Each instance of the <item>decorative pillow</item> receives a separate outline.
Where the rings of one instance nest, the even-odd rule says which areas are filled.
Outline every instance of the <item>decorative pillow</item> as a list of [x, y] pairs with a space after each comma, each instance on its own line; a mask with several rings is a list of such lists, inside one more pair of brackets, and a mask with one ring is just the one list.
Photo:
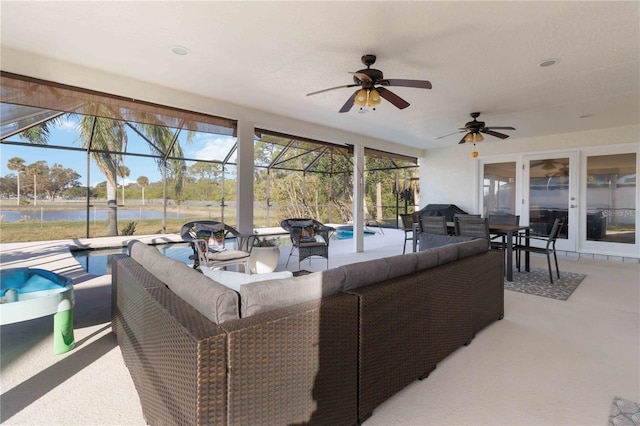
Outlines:
[[205, 276], [238, 292], [240, 291], [240, 286], [244, 284], [262, 281], [292, 277], [293, 275], [291, 271], [285, 271], [251, 275], [243, 273], [210, 268], [201, 266], [200, 269]]
[[315, 236], [315, 229], [314, 225], [311, 225], [301, 228], [301, 242], [314, 242], [316, 241]]

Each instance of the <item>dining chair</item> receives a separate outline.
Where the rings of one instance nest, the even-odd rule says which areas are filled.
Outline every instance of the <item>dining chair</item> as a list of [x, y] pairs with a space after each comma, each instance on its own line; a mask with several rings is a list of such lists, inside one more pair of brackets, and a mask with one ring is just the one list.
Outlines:
[[485, 218], [477, 217], [470, 217], [454, 216], [455, 236], [465, 236], [485, 239], [487, 241], [487, 245], [490, 246], [489, 242], [490, 240], [489, 229], [487, 220]]
[[443, 216], [420, 216], [419, 221], [420, 227], [420, 231], [431, 234], [442, 235], [448, 235], [446, 223], [446, 218]]
[[415, 249], [415, 245], [414, 238], [418, 236], [414, 236], [414, 223], [413, 214], [400, 214], [401, 219], [405, 236], [403, 247], [403, 255], [406, 251], [406, 242], [411, 241]]
[[[553, 284], [553, 276], [550, 255], [553, 254], [558, 279], [560, 279], [560, 275], [556, 252], [556, 241], [564, 224], [564, 218], [556, 218], [548, 237], [531, 236], [519, 235], [519, 241], [514, 250], [516, 250], [516, 265], [519, 272], [520, 268], [520, 253], [523, 252], [546, 254], [549, 272], [550, 283]], [[530, 241], [535, 240], [544, 242], [544, 247], [531, 246]], [[523, 245], [522, 241], [526, 241]]]
[[[511, 225], [515, 226], [519, 225], [520, 221], [520, 215], [504, 214], [490, 214], [488, 217], [488, 222], [490, 230], [493, 225]], [[491, 243], [491, 248], [499, 248], [504, 249], [506, 246], [506, 235], [502, 233], [495, 234], [491, 235], [491, 231], [490, 231]], [[512, 242], [517, 245], [517, 237], [518, 236], [514, 235], [515, 241]], [[497, 241], [499, 238], [501, 241]]]

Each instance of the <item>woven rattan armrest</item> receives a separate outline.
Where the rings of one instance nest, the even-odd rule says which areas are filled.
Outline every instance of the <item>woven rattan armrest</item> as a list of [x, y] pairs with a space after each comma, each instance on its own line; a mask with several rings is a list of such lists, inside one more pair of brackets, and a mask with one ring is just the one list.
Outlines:
[[186, 302], [177, 296], [136, 262], [129, 258], [114, 260], [116, 275], [113, 282], [118, 291], [116, 297], [118, 322], [117, 340], [139, 396], [145, 420], [150, 424], [180, 423], [197, 425], [214, 424], [226, 424], [226, 395], [227, 379], [226, 334], [222, 328], [210, 321]]
[[358, 315], [357, 298], [347, 294], [337, 294], [329, 297], [277, 309], [221, 324], [228, 333], [229, 367], [228, 399], [229, 403], [229, 424], [305, 424], [354, 425], [357, 418], [357, 329]]

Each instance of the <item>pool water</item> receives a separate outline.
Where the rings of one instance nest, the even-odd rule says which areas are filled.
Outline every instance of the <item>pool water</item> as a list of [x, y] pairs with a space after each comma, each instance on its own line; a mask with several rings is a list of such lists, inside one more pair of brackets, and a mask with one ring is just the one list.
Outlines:
[[[86, 250], [78, 250], [72, 251], [72, 254], [84, 269], [84, 270], [93, 275], [100, 275], [111, 274], [111, 269], [112, 255], [117, 254], [127, 254], [127, 246], [115, 248]], [[185, 242], [170, 243], [155, 245], [155, 247], [163, 254], [173, 259], [183, 262], [188, 265], [193, 265], [193, 260], [188, 257], [193, 255], [193, 251], [189, 243]], [[336, 233], [331, 236], [335, 240], [350, 239], [354, 238], [352, 228], [345, 227], [343, 228], [338, 228]], [[277, 240], [275, 245], [282, 246], [290, 246], [291, 242], [288, 235], [275, 236], [267, 237]], [[376, 232], [365, 230], [365, 236], [370, 236], [375, 234]], [[229, 244], [234, 244], [233, 240]]]
[[[72, 251], [72, 254], [85, 270], [89, 273], [95, 275], [100, 275], [111, 274], [111, 269], [112, 255], [117, 254], [127, 254], [127, 246], [118, 248]], [[173, 259], [181, 261], [189, 265], [193, 264], [193, 260], [188, 257], [193, 254], [190, 244], [186, 243], [171, 243], [156, 245], [155, 246], [161, 253]]]

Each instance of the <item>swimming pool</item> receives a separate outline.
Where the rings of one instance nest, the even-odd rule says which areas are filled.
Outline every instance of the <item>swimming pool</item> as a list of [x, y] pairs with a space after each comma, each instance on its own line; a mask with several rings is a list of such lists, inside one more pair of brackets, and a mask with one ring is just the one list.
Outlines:
[[[124, 247], [84, 250], [72, 250], [72, 254], [84, 269], [84, 270], [93, 275], [100, 275], [111, 274], [111, 269], [112, 255], [117, 254], [127, 254], [127, 246]], [[192, 265], [194, 261], [188, 257], [194, 254], [189, 242], [173, 243], [159, 244], [154, 246], [163, 254], [173, 259]], [[353, 230], [352, 226], [346, 225], [335, 228], [337, 232], [332, 235], [332, 239], [336, 240], [353, 239]], [[273, 236], [266, 237], [276, 239], [277, 246], [290, 246], [291, 242], [288, 234]], [[378, 233], [369, 229], [365, 229], [365, 236], [370, 236]], [[234, 244], [234, 238], [226, 244]]]
[[[353, 226], [349, 225], [342, 226], [336, 227], [335, 239], [341, 240], [344, 239], [353, 239]], [[363, 232], [365, 237], [374, 235], [378, 232], [365, 228]]]
[[[111, 274], [111, 269], [112, 255], [117, 254], [127, 254], [127, 246], [123, 247], [105, 249], [83, 250], [78, 250], [72, 251], [72, 254], [85, 270], [89, 273], [95, 275], [100, 275]], [[181, 261], [189, 265], [193, 264], [193, 260], [188, 257], [193, 254], [190, 244], [186, 242], [182, 243], [171, 243], [155, 245], [155, 247], [163, 254], [173, 259]]]

